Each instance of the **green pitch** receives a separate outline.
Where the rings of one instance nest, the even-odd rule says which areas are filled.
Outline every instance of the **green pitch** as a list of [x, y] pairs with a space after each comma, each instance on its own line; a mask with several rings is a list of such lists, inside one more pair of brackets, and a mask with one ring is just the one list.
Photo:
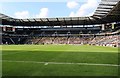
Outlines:
[[106, 47], [97, 46], [81, 45], [3, 45], [2, 48], [2, 58], [3, 72], [3, 76], [117, 76], [118, 74], [118, 48]]

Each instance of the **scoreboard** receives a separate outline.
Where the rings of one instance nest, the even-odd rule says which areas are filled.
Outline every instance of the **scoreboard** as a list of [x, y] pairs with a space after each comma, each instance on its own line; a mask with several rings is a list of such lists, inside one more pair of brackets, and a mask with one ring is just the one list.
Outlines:
[[112, 28], [112, 24], [105, 24], [105, 30], [111, 30]]
[[6, 31], [9, 31], [7, 32], [12, 31], [13, 28], [11, 27], [6, 27]]
[[2, 31], [9, 32], [14, 32], [15, 30], [15, 28], [13, 27], [4, 27], [3, 25], [2, 30]]
[[105, 24], [102, 24], [102, 30], [113, 30], [114, 28], [114, 22], [113, 24], [109, 23]]

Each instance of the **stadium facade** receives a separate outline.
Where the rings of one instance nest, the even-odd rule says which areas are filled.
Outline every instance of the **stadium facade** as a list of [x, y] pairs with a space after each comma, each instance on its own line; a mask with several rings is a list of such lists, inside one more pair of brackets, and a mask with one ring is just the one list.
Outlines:
[[120, 6], [120, 0], [102, 0], [97, 8], [95, 12], [92, 16], [84, 17], [72, 17], [54, 18], [39, 18], [23, 19], [19, 19], [10, 17], [6, 15], [0, 13], [0, 20], [3, 22], [1, 22], [2, 40], [1, 44], [85, 44], [94, 45], [109, 46], [118, 47], [120, 43], [119, 41], [120, 29]]

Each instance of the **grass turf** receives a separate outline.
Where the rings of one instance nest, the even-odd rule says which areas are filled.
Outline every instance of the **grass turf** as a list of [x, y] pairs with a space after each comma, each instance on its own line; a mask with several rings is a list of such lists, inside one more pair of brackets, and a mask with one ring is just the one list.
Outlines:
[[62, 63], [60, 62], [67, 63], [85, 63], [104, 64], [118, 64], [118, 48], [106, 47], [97, 46], [81, 45], [3, 45], [2, 47], [3, 53], [2, 51], [3, 67], [3, 76], [117, 76], [118, 74], [118, 67], [108, 66], [94, 66], [72, 64], [66, 65], [68, 64], [48, 64], [48, 65], [37, 63], [33, 63], [15, 62], [8, 62], [3, 60], [18, 61], [27, 61], [46, 62], [55, 62]]

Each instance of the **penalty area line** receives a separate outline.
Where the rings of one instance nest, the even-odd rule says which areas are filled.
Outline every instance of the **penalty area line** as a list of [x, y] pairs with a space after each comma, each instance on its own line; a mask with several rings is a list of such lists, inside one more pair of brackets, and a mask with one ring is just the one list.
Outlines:
[[103, 64], [89, 63], [74, 63], [70, 62], [72, 63], [64, 62], [46, 62], [32, 61], [17, 61], [5, 60], [1, 60], [4, 62], [11, 62], [24, 63], [35, 63], [47, 65], [50, 64], [57, 64], [70, 65], [80, 65], [93, 66], [109, 66], [116, 67], [120, 66], [120, 65], [114, 64]]

